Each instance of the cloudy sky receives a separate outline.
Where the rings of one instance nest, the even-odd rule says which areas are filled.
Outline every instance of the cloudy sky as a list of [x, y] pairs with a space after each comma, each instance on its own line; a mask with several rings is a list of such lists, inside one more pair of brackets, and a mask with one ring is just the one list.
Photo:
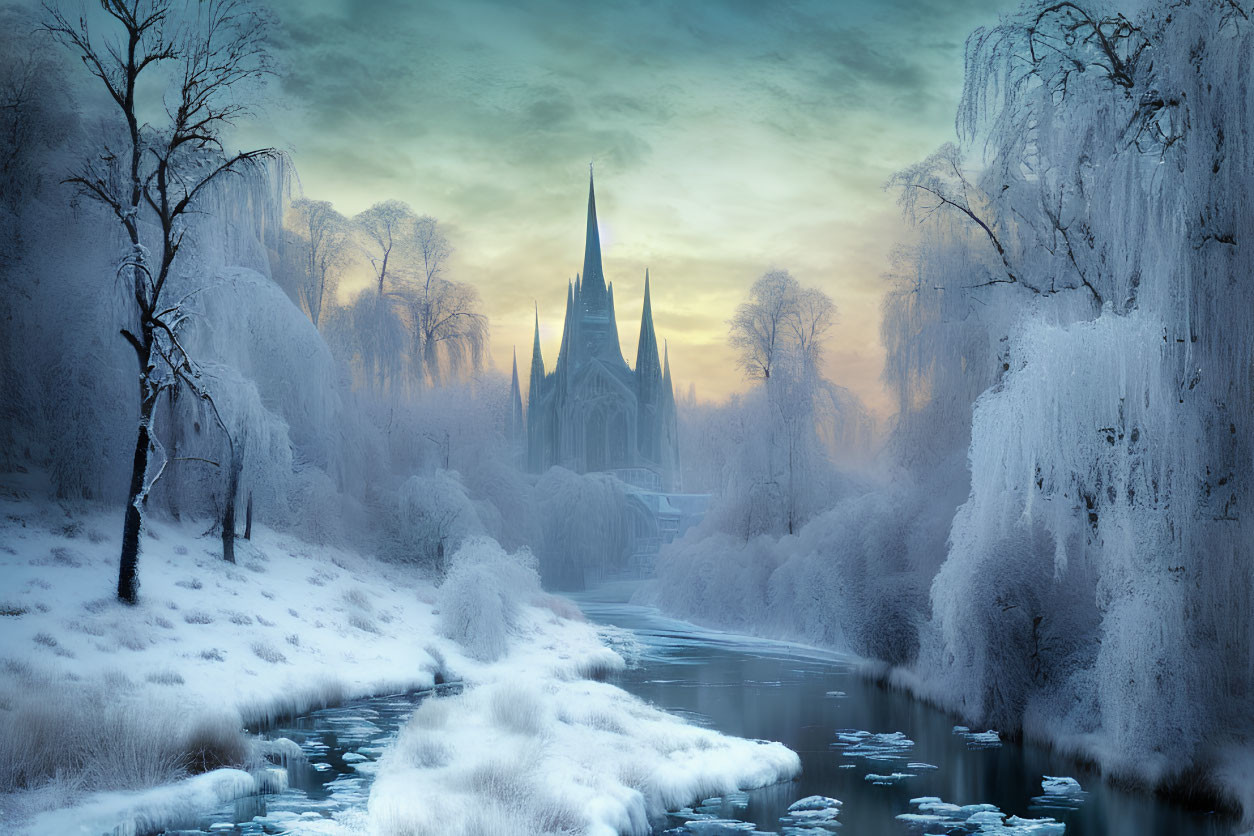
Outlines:
[[645, 269], [650, 268], [658, 336], [668, 338], [678, 393], [694, 384], [699, 397], [717, 399], [743, 386], [726, 343], [726, 321], [757, 275], [781, 267], [831, 295], [841, 312], [828, 351], [830, 374], [881, 412], [887, 407], [880, 383], [879, 305], [888, 250], [904, 232], [893, 196], [881, 188], [889, 175], [950, 139], [961, 82], [963, 41], [973, 27], [992, 24], [1007, 0], [815, 0], [809, 3], [754, 0], [533, 1], [278, 0], [283, 72], [267, 111], [239, 137], [289, 149], [307, 196], [330, 200], [349, 215], [383, 199], [398, 198], [446, 223], [456, 252], [449, 276], [478, 286], [491, 320], [493, 362], [507, 370], [514, 345], [525, 359], [531, 342], [533, 301], [539, 304], [544, 355], [552, 361], [559, 343], [566, 283], [582, 265], [588, 162], [595, 162], [606, 277], [614, 283], [624, 354], [633, 360]]

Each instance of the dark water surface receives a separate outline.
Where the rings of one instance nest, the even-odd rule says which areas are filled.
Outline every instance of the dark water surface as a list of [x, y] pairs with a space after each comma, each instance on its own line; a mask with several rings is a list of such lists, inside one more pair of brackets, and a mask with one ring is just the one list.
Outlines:
[[[781, 741], [800, 755], [804, 772], [798, 780], [716, 801], [690, 812], [708, 820], [689, 822], [674, 816], [668, 826], [682, 833], [715, 834], [745, 832], [908, 836], [973, 833], [1036, 836], [1063, 832], [1046, 826], [981, 830], [973, 823], [898, 820], [899, 814], [933, 814], [910, 801], [928, 795], [956, 805], [989, 804], [1025, 819], [1054, 818], [1069, 836], [1226, 836], [1236, 831], [1232, 820], [1201, 811], [1190, 811], [1150, 796], [1104, 785], [1099, 776], [1041, 748], [1006, 742], [989, 749], [954, 733], [954, 721], [941, 712], [860, 678], [841, 656], [807, 648], [710, 631], [660, 616], [655, 610], [625, 604], [631, 587], [609, 585], [574, 597], [592, 621], [613, 628], [607, 636], [632, 660], [632, 667], [614, 679], [622, 688], [695, 723], [741, 737]], [[265, 732], [266, 739], [287, 738], [299, 745], [304, 757], [288, 767], [288, 787], [281, 792], [245, 798], [206, 813], [196, 829], [171, 833], [210, 833], [235, 836], [288, 833], [341, 835], [366, 832], [365, 810], [377, 760], [427, 693], [366, 699], [305, 715]], [[788, 831], [780, 821], [793, 801], [813, 794], [843, 801], [837, 829]], [[1083, 795], [1047, 796], [1040, 783], [1045, 775], [1077, 778]], [[866, 781], [867, 774], [891, 776], [894, 772], [910, 775], [883, 786]]]
[[[652, 609], [625, 604], [630, 587], [610, 586], [574, 596], [591, 621], [629, 630], [639, 644], [636, 665], [613, 681], [628, 691], [705, 726], [742, 737], [780, 741], [800, 755], [803, 769], [801, 779], [703, 807], [708, 814], [749, 823], [762, 832], [783, 833], [780, 819], [794, 800], [820, 794], [842, 800], [839, 834], [933, 834], [985, 832], [1020, 835], [1062, 832], [1047, 826], [979, 830], [979, 825], [948, 822], [905, 822], [896, 816], [923, 812], [910, 800], [928, 795], [956, 805], [991, 804], [1007, 814], [1029, 819], [1054, 818], [1069, 836], [1224, 836], [1236, 832], [1232, 819], [1203, 811], [1188, 810], [1147, 794], [1125, 791], [1102, 783], [1100, 776], [1040, 747], [1007, 742], [989, 749], [954, 732], [954, 719], [902, 693], [890, 691], [858, 676], [840, 656], [791, 645], [717, 633], [665, 618]], [[1083, 795], [1043, 793], [1043, 776], [1070, 777], [1079, 781]], [[910, 774], [888, 785], [873, 784], [866, 775]], [[697, 824], [691, 830], [701, 833], [735, 832]], [[903, 737], [866, 738], [865, 732]]]
[[262, 834], [341, 834], [355, 830], [353, 816], [364, 816], [378, 758], [396, 737], [414, 709], [424, 699], [435, 698], [428, 692], [356, 700], [339, 707], [319, 710], [281, 724], [263, 733], [267, 740], [286, 738], [300, 746], [303, 757], [287, 762], [287, 787], [282, 792], [244, 797], [205, 814], [195, 830], [167, 831], [168, 835], [211, 833], [221, 836], [258, 836]]

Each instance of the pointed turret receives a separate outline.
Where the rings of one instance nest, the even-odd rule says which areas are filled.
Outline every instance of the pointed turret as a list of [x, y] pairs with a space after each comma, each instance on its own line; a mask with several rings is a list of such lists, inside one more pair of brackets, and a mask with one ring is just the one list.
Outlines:
[[606, 356], [610, 358], [617, 358], [617, 362], [623, 363], [617, 326], [612, 282], [607, 285], [607, 306], [609, 325], [607, 331], [608, 343]]
[[506, 437], [512, 447], [517, 451], [522, 449], [525, 444], [524, 415], [521, 398], [516, 347], [513, 353], [509, 408], [506, 431]]
[[668, 490], [678, 491], [682, 489], [679, 445], [678, 441], [677, 410], [673, 392], [672, 378], [669, 363], [668, 345], [664, 341], [664, 357], [662, 387], [662, 397], [660, 413], [661, 419], [661, 461], [663, 473], [663, 482]]
[[645, 289], [635, 369], [641, 383], [642, 399], [646, 402], [657, 402], [651, 393], [645, 394], [646, 388], [650, 388], [660, 381], [659, 359], [656, 342], [656, 338], [651, 308], [650, 273], [646, 270]]
[[528, 403], [528, 409], [529, 415], [534, 406], [538, 404], [540, 398], [545, 371], [541, 350], [538, 320], [538, 304], [536, 310], [532, 360], [531, 364]]
[[672, 380], [669, 363], [669, 359], [668, 342], [664, 341], [664, 353], [663, 388], [662, 392], [664, 400], [670, 404], [673, 409], [674, 399], [672, 384]]
[[540, 342], [537, 304], [529, 387], [526, 414], [527, 442], [526, 460], [528, 469], [534, 473], [541, 472], [551, 459], [551, 451], [546, 448], [546, 428], [548, 423], [544, 419], [544, 412], [541, 402], [544, 396], [544, 382], [545, 374]]
[[574, 312], [577, 303], [573, 283], [568, 281], [568, 289], [562, 337], [555, 368], [556, 378], [556, 397], [560, 400], [564, 399], [567, 389], [571, 363], [571, 357], [576, 319]]
[[582, 274], [583, 280], [582, 294], [586, 310], [593, 314], [603, 313], [606, 300], [606, 289], [602, 266], [601, 250], [599, 238], [592, 171], [590, 167], [589, 192], [585, 250]]

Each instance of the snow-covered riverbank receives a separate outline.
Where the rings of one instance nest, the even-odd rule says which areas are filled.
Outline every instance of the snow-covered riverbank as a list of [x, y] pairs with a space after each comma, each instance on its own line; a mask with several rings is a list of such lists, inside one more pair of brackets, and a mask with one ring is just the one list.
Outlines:
[[763, 745], [697, 729], [604, 683], [586, 679], [624, 665], [569, 602], [541, 593], [532, 569], [485, 540], [474, 543], [442, 590], [410, 570], [261, 528], [238, 548], [237, 566], [220, 560], [217, 539], [201, 535], [204, 525], [149, 521], [143, 546], [141, 604], [129, 608], [115, 601], [117, 512], [75, 510], [9, 497], [0, 511], [0, 755], [0, 830], [21, 832], [149, 832], [183, 823], [223, 799], [255, 792], [258, 781], [282, 781], [282, 773], [267, 771], [263, 752], [243, 729], [353, 697], [431, 687], [440, 679], [458, 677], [470, 686], [462, 697], [426, 702], [384, 761], [370, 804], [371, 823], [381, 832], [474, 831], [485, 815], [525, 828], [526, 815], [554, 815], [583, 832], [647, 833], [648, 817], [726, 788], [757, 786], [793, 777], [797, 756], [778, 744]]

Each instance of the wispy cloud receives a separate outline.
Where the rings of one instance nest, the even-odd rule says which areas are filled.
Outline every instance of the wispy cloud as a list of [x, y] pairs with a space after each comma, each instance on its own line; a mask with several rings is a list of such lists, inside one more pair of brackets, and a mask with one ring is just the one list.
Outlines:
[[682, 388], [695, 379], [701, 394], [718, 397], [741, 385], [724, 341], [725, 321], [753, 279], [768, 267], [782, 266], [830, 293], [844, 312], [832, 349], [833, 374], [879, 404], [877, 317], [883, 265], [897, 222], [896, 210], [880, 187], [889, 174], [949, 138], [960, 85], [963, 39], [973, 26], [992, 23], [1002, 2], [693, 0], [586, 3], [581, 0], [410, 2], [398, 0], [278, 0], [284, 77], [275, 93], [283, 104], [245, 131], [292, 148], [305, 190], [352, 213], [383, 198], [401, 198], [449, 223], [455, 232], [457, 276], [478, 285], [492, 317], [494, 355], [506, 364], [512, 345], [530, 342], [532, 300], [559, 325], [566, 283], [581, 263], [586, 162], [597, 160], [599, 208], [610, 235], [604, 265], [616, 288], [625, 353], [632, 356], [644, 266], [655, 278], [655, 312], [671, 346], [673, 367]]

